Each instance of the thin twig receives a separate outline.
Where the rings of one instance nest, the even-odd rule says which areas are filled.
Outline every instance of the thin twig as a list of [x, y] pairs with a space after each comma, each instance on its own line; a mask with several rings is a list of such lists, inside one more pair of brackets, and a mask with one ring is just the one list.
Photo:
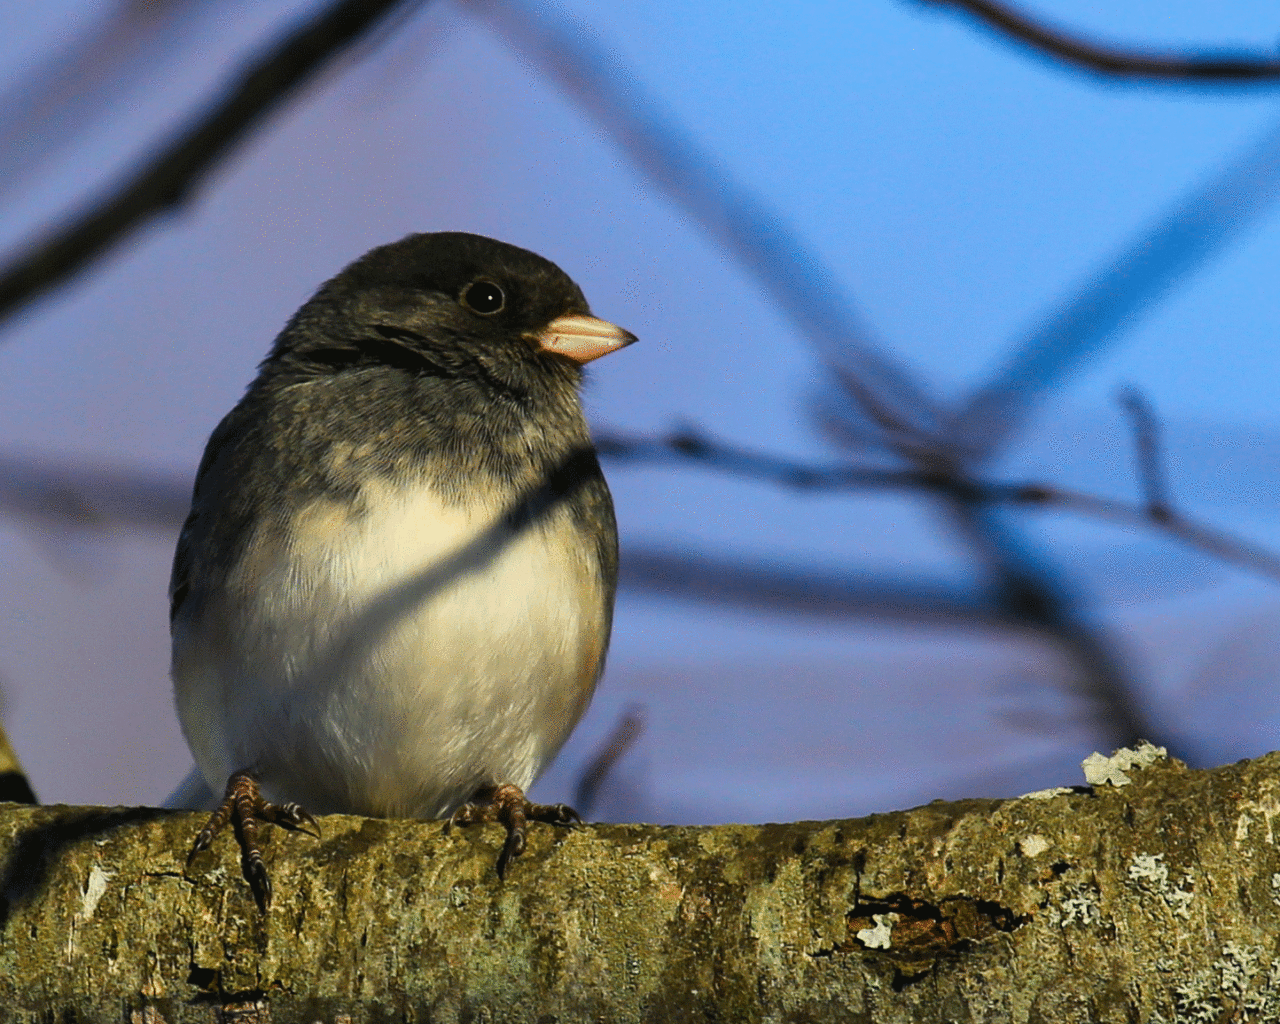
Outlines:
[[698, 463], [714, 470], [743, 478], [760, 480], [793, 489], [839, 490], [906, 489], [919, 488], [926, 474], [914, 469], [885, 469], [877, 467], [811, 466], [778, 457], [728, 445], [690, 427], [685, 427], [664, 436], [629, 436], [606, 431], [597, 432], [594, 441], [601, 457], [624, 463]]
[[1159, 446], [1159, 427], [1153, 410], [1140, 391], [1134, 387], [1128, 386], [1120, 390], [1118, 400], [1130, 418], [1134, 435], [1136, 460], [1139, 482], [1146, 501], [1146, 509], [1151, 518], [1158, 522], [1168, 521], [1172, 514]]
[[1280, 582], [1280, 555], [1221, 530], [1192, 521], [1175, 512], [1167, 502], [1153, 507], [1148, 489], [1148, 502], [1139, 505], [1037, 482], [993, 482], [950, 475], [936, 471], [848, 466], [813, 466], [732, 446], [686, 427], [665, 436], [628, 436], [612, 432], [598, 433], [597, 448], [603, 457], [626, 463], [692, 462], [716, 471], [799, 490], [822, 491], [928, 491], [980, 506], [1029, 507], [1095, 518], [1136, 529], [1154, 529], [1187, 546]]
[[1036, 21], [1010, 6], [989, 0], [922, 0], [940, 6], [948, 6], [969, 12], [1003, 34], [1082, 69], [1111, 78], [1144, 79], [1163, 81], [1209, 83], [1220, 85], [1268, 83], [1280, 79], [1280, 56], [1262, 53], [1192, 52], [1188, 53], [1124, 48], [1100, 42]]
[[1195, 522], [1172, 510], [1167, 511], [1161, 520], [1153, 517], [1148, 507], [1100, 497], [1066, 489], [1022, 484], [1009, 500], [1022, 504], [1040, 506], [1047, 510], [1075, 514], [1089, 519], [1109, 521], [1122, 526], [1155, 529], [1181, 544], [1280, 583], [1280, 554], [1216, 528]]
[[1059, 574], [1048, 571], [1008, 527], [998, 509], [988, 504], [958, 500], [950, 503], [951, 518], [962, 534], [968, 536], [975, 550], [986, 555], [987, 566], [997, 585], [997, 597], [1013, 619], [1052, 638], [1083, 670], [1070, 689], [1088, 699], [1095, 727], [1118, 745], [1127, 745], [1158, 734], [1144, 710], [1140, 691], [1126, 669], [1124, 660], [1107, 640], [1106, 634], [1080, 612], [1081, 603], [1065, 590]]
[[574, 804], [576, 810], [585, 817], [589, 815], [594, 806], [601, 788], [620, 760], [628, 752], [643, 733], [646, 726], [646, 713], [643, 705], [633, 704], [628, 706], [609, 734], [599, 746], [583, 770], [576, 790]]
[[[607, 431], [597, 432], [596, 445], [601, 457], [624, 465], [696, 464], [714, 471], [801, 491], [885, 491], [947, 493], [988, 504], [1007, 507], [1024, 507], [1096, 519], [1135, 529], [1155, 529], [1188, 546], [1280, 582], [1280, 555], [1226, 532], [1185, 518], [1170, 508], [1165, 519], [1154, 517], [1149, 507], [1038, 482], [959, 481], [940, 473], [911, 468], [893, 469], [872, 466], [814, 465], [734, 446], [687, 426], [666, 435], [628, 435]], [[177, 533], [189, 508], [190, 487], [167, 475], [52, 466], [0, 455], [0, 514], [47, 523], [66, 529], [128, 528]]]
[[259, 58], [227, 84], [210, 108], [163, 146], [158, 153], [65, 225], [23, 248], [0, 269], [0, 323], [43, 294], [78, 273], [151, 218], [182, 206], [202, 181], [268, 115], [370, 31], [377, 22], [408, 0], [339, 0], [268, 48]]

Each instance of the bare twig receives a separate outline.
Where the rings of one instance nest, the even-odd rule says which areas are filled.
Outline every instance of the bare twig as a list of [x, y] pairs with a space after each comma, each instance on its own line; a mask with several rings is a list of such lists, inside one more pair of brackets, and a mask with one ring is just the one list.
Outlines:
[[1122, 746], [1158, 734], [1144, 711], [1137, 687], [1123, 667], [1124, 663], [1107, 641], [1105, 633], [1081, 614], [1080, 603], [1060, 584], [1061, 575], [1040, 564], [1029, 548], [1009, 529], [998, 509], [983, 501], [958, 498], [948, 505], [952, 521], [983, 558], [996, 585], [996, 598], [1011, 619], [1052, 638], [1083, 670], [1072, 689], [1087, 700], [1096, 729]]
[[922, 0], [940, 6], [949, 6], [971, 13], [1003, 34], [1077, 67], [1106, 77], [1223, 85], [1268, 83], [1280, 79], [1280, 57], [1269, 53], [1184, 53], [1124, 48], [1089, 39], [1036, 21], [1009, 5], [987, 0]]
[[152, 217], [179, 208], [219, 162], [271, 112], [363, 36], [384, 16], [408, 0], [339, 0], [271, 46], [242, 73], [229, 82], [209, 109], [162, 147], [159, 152], [83, 212], [27, 247], [0, 269], [0, 321], [10, 317], [33, 300], [76, 274]]
[[1156, 522], [1165, 522], [1171, 518], [1172, 512], [1159, 447], [1159, 427], [1153, 410], [1140, 391], [1133, 386], [1122, 388], [1118, 396], [1119, 402], [1129, 416], [1134, 434], [1136, 461], [1139, 481], [1146, 501], [1147, 514]]
[[590, 814], [601, 788], [622, 757], [631, 749], [642, 734], [646, 725], [646, 713], [642, 705], [633, 704], [628, 706], [609, 734], [599, 746], [585, 767], [576, 788], [574, 806], [584, 817]]
[[1123, 526], [1154, 529], [1187, 546], [1280, 583], [1280, 555], [1221, 530], [1193, 522], [1169, 508], [1160, 519], [1152, 515], [1149, 506], [1136, 507], [1129, 503], [1102, 498], [1066, 489], [1023, 484], [1014, 500], [1023, 504], [1040, 505], [1049, 510], [1071, 513], [1092, 519], [1104, 519]]
[[740, 477], [759, 480], [794, 489], [840, 490], [907, 489], [921, 486], [927, 475], [916, 469], [885, 469], [876, 467], [824, 466], [809, 466], [789, 460], [728, 445], [690, 427], [684, 427], [664, 436], [628, 436], [606, 431], [597, 432], [595, 438], [596, 447], [601, 456], [620, 462], [645, 464], [695, 462], [717, 471]]
[[[754, 479], [793, 489], [819, 491], [926, 491], [974, 505], [993, 507], [1028, 507], [1095, 518], [1136, 529], [1154, 529], [1183, 544], [1280, 583], [1280, 555], [1228, 533], [1182, 517], [1164, 500], [1153, 507], [1151, 494], [1164, 494], [1163, 484], [1147, 485], [1147, 500], [1142, 506], [1037, 482], [991, 482], [927, 470], [847, 466], [813, 466], [732, 446], [687, 427], [662, 437], [630, 436], [601, 431], [596, 438], [601, 456], [629, 463], [689, 462], [742, 478]], [[1157, 470], [1143, 468], [1148, 480], [1162, 480]], [[1152, 465], [1158, 466], [1153, 432], [1150, 437]]]
[[[1223, 531], [1184, 518], [1170, 507], [1163, 518], [1152, 516], [1149, 504], [1140, 505], [1037, 482], [995, 482], [957, 479], [935, 471], [841, 465], [812, 465], [731, 445], [687, 426], [664, 436], [630, 435], [607, 431], [596, 432], [597, 449], [602, 457], [622, 464], [696, 464], [713, 471], [802, 491], [873, 491], [930, 492], [1002, 507], [1023, 507], [1096, 519], [1135, 529], [1155, 529], [1174, 540], [1232, 564], [1280, 582], [1280, 555]], [[190, 486], [167, 475], [48, 465], [0, 455], [0, 514], [33, 520], [68, 529], [125, 528], [177, 533], [189, 508]]]

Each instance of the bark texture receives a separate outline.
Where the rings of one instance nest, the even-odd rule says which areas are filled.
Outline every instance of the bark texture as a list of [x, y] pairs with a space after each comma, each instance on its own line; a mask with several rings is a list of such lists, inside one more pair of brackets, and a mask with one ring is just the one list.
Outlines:
[[1211, 771], [1190, 771], [1172, 760], [1129, 771], [1133, 782], [1005, 800], [962, 801], [849, 821], [702, 828], [604, 825], [572, 829], [532, 826], [528, 850], [501, 883], [493, 872], [502, 830], [490, 825], [443, 835], [441, 823], [326, 817], [323, 840], [269, 829], [263, 836], [277, 900], [267, 916], [257, 911], [228, 838], [183, 869], [200, 816], [159, 810], [5, 806], [0, 820], [0, 1022], [204, 1022], [529, 1021], [764, 1021], [1211, 1022], [1280, 1020], [1280, 754]]

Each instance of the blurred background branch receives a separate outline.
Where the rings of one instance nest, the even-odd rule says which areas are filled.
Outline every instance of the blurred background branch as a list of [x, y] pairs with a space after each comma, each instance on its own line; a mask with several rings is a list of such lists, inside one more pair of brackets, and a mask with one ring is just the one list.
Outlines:
[[922, 0], [923, 3], [952, 8], [969, 13], [1000, 34], [1017, 40], [1037, 51], [1108, 79], [1138, 80], [1223, 85], [1267, 84], [1280, 79], [1280, 58], [1274, 54], [1220, 51], [1184, 52], [1164, 52], [1142, 48], [1126, 48], [1105, 43], [1033, 19], [1012, 5], [986, 0]]
[[64, 223], [25, 245], [0, 266], [0, 324], [43, 294], [71, 279], [152, 217], [181, 208], [204, 179], [261, 121], [360, 39], [384, 17], [410, 0], [342, 0], [324, 7], [288, 35], [268, 45], [260, 56], [219, 90], [204, 112], [195, 117], [133, 172], [78, 214], [68, 214]]

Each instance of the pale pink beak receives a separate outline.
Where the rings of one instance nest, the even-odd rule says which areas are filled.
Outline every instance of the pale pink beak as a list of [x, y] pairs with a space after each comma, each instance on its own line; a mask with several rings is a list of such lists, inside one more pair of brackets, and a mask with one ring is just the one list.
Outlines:
[[612, 323], [587, 315], [570, 314], [558, 317], [539, 332], [531, 336], [541, 350], [566, 356], [580, 364], [584, 364], [637, 341], [636, 336]]

